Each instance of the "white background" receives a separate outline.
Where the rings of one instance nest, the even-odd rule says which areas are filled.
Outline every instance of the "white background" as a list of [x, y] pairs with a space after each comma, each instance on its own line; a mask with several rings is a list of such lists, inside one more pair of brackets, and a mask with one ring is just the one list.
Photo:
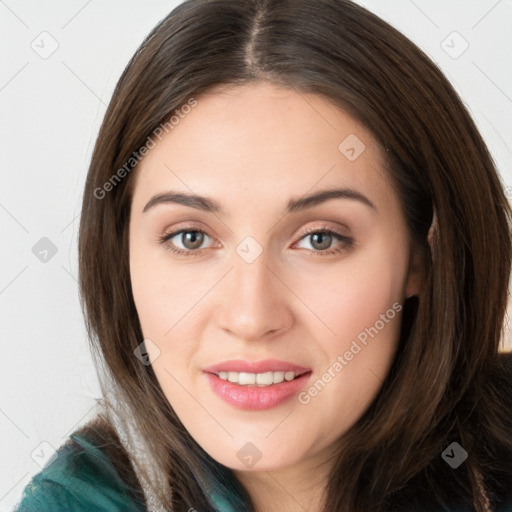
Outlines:
[[[114, 86], [127, 62], [150, 29], [180, 2], [174, 1], [74, 0], [70, 1], [0, 0], [0, 136], [1, 154], [0, 221], [2, 240], [0, 275], [1, 340], [0, 395], [0, 512], [10, 511], [31, 477], [41, 469], [35, 460], [62, 444], [68, 434], [89, 419], [99, 388], [89, 353], [77, 295], [77, 232], [82, 190], [94, 141]], [[359, 2], [401, 30], [437, 62], [466, 102], [493, 155], [505, 185], [512, 185], [512, 40], [510, 36], [512, 0], [369, 0]], [[32, 252], [33, 246], [45, 236], [57, 247], [57, 253], [43, 263]], [[49, 51], [52, 44], [59, 44], [55, 52], [44, 60], [37, 52]], [[464, 46], [464, 39], [470, 47], [457, 58], [453, 58]]]

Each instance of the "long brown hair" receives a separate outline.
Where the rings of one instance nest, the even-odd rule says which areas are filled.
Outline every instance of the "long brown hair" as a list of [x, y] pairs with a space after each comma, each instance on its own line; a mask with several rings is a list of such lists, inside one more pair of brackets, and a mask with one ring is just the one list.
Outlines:
[[[498, 352], [506, 306], [511, 256], [511, 211], [491, 157], [461, 99], [435, 64], [406, 37], [367, 10], [347, 0], [187, 0], [176, 8], [148, 35], [123, 72], [107, 110], [94, 149], [85, 187], [79, 237], [79, 264], [81, 295], [92, 347], [102, 371], [121, 389], [116, 397], [147, 440], [154, 467], [166, 480], [153, 491], [169, 509], [214, 510], [202, 494], [198, 478], [208, 481], [239, 510], [254, 510], [249, 498], [230, 470], [210, 458], [187, 432], [163, 394], [151, 366], [143, 365], [133, 354], [143, 339], [131, 291], [128, 258], [128, 228], [133, 178], [138, 166], [132, 155], [147, 143], [148, 137], [178, 109], [216, 86], [246, 84], [261, 80], [321, 96], [354, 116], [372, 132], [386, 156], [387, 170], [401, 202], [411, 239], [422, 255], [424, 274], [420, 294], [405, 301], [401, 338], [394, 362], [381, 390], [361, 419], [340, 439], [333, 453], [333, 467], [325, 493], [324, 512], [384, 510], [390, 499], [410, 489], [406, 509], [427, 498], [441, 504], [472, 503], [477, 511], [484, 511], [493, 494], [481, 491], [493, 485], [489, 475], [503, 474], [505, 461], [512, 459], [512, 443], [506, 429], [507, 415], [496, 383], [500, 377]], [[440, 456], [443, 450], [455, 440], [471, 455], [459, 469], [453, 471]], [[426, 238], [435, 210], [437, 220], [431, 251]]]

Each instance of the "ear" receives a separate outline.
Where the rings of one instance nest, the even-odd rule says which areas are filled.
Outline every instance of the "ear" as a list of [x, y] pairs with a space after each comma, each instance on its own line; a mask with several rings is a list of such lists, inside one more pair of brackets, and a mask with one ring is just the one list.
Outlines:
[[[411, 249], [409, 269], [408, 277], [406, 287], [406, 298], [419, 294], [421, 278], [421, 273], [422, 269], [421, 266], [420, 247]], [[430, 248], [432, 260], [434, 256], [434, 249], [433, 245], [434, 237], [438, 228], [436, 210], [434, 209], [432, 222], [427, 235], [427, 242]]]
[[431, 256], [433, 260], [434, 254], [434, 249], [433, 245], [434, 237], [435, 236], [437, 231], [438, 231], [438, 224], [437, 215], [435, 207], [434, 206], [433, 212], [433, 216], [430, 228], [427, 237], [427, 241], [430, 248]]
[[405, 294], [406, 299], [410, 298], [411, 296], [418, 295], [420, 290], [421, 274], [421, 262], [420, 253], [418, 248], [412, 248], [410, 255], [408, 273], [406, 285]]

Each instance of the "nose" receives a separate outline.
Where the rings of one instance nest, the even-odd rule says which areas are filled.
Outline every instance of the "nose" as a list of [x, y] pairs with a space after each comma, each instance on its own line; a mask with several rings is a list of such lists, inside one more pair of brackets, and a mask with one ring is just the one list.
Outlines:
[[252, 264], [245, 261], [235, 253], [233, 259], [234, 267], [227, 277], [220, 292], [220, 298], [217, 311], [217, 323], [219, 327], [239, 340], [250, 341], [267, 340], [289, 329], [293, 322], [293, 315], [289, 301], [293, 295], [283, 282], [282, 277], [270, 267], [269, 262], [264, 251]]

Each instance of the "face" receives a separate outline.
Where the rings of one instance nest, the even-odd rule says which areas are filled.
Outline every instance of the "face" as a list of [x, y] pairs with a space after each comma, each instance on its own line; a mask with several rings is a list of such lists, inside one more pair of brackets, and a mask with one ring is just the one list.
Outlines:
[[399, 200], [389, 180], [383, 156], [371, 134], [353, 118], [320, 97], [262, 83], [218, 90], [197, 98], [197, 105], [147, 154], [136, 172], [130, 223], [130, 268], [134, 298], [152, 367], [169, 402], [187, 430], [212, 458], [237, 471], [266, 471], [293, 467], [328, 455], [331, 445], [363, 415], [380, 389], [396, 352], [405, 298], [417, 293], [418, 277]]

